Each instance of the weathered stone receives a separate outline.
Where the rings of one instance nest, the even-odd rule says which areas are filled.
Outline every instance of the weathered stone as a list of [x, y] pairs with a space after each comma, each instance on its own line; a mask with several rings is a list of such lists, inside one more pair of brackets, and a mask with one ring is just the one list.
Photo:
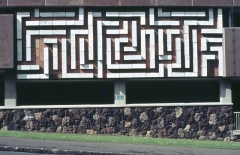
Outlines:
[[162, 107], [158, 107], [157, 109], [156, 107], [156, 110], [158, 113], [162, 113], [163, 109]]
[[218, 141], [222, 141], [225, 140], [221, 137], [218, 137], [217, 140]]
[[127, 115], [131, 115], [131, 108], [125, 108], [124, 110], [124, 114]]
[[148, 117], [146, 113], [144, 112], [142, 113], [141, 113], [139, 118], [141, 122], [146, 122], [148, 119]]
[[90, 135], [94, 134], [94, 130], [90, 129], [88, 130], [86, 130], [86, 134], [90, 134]]
[[151, 137], [151, 135], [152, 131], [147, 131], [146, 137]]
[[69, 126], [70, 124], [70, 117], [64, 117], [62, 120], [62, 126]]
[[94, 121], [95, 120], [98, 120], [99, 116], [99, 113], [97, 111], [93, 116]]
[[109, 117], [108, 121], [109, 123], [110, 124], [116, 123], [115, 122], [115, 118], [113, 117]]
[[0, 119], [3, 119], [5, 115], [5, 112], [1, 111], [0, 112]]
[[217, 135], [214, 131], [210, 137], [209, 135], [209, 140], [216, 140], [217, 139]]
[[202, 140], [206, 140], [206, 136], [199, 136], [199, 138], [197, 139]]
[[0, 129], [2, 130], [8, 130], [8, 126], [5, 126]]
[[231, 140], [231, 138], [229, 137], [225, 137], [224, 140], [226, 142], [230, 142]]
[[217, 119], [216, 114], [211, 114], [209, 118], [209, 124], [214, 125], [217, 123]]
[[225, 125], [217, 127], [219, 128], [220, 132], [224, 132], [225, 129]]
[[160, 117], [157, 119], [157, 127], [162, 128], [164, 128], [164, 119]]
[[59, 126], [56, 131], [57, 133], [61, 133], [62, 131], [62, 126]]
[[177, 107], [176, 109], [175, 107], [175, 114], [176, 118], [179, 118], [182, 114], [183, 112], [181, 107]]
[[195, 113], [194, 118], [197, 123], [200, 119], [201, 117], [201, 114], [199, 113]]
[[233, 124], [229, 124], [229, 130], [233, 130], [234, 129], [234, 125]]
[[131, 126], [131, 122], [125, 122], [124, 128], [130, 128]]
[[40, 119], [41, 121], [42, 116], [42, 112], [37, 112], [39, 113], [34, 113], [35, 119], [39, 121]]
[[55, 121], [59, 118], [58, 117], [57, 115], [53, 115], [52, 118], [53, 121]]
[[137, 132], [136, 129], [131, 129], [129, 133], [129, 136], [137, 136]]
[[46, 128], [44, 127], [43, 127], [38, 131], [42, 132], [46, 132]]
[[189, 131], [191, 127], [191, 125], [186, 125], [186, 128], [185, 126], [184, 131]]

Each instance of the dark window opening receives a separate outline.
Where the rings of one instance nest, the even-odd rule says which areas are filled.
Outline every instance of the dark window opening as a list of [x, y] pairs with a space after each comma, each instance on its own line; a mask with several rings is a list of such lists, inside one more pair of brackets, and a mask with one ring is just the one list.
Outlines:
[[235, 112], [240, 112], [240, 79], [236, 80], [233, 80], [232, 83], [232, 96], [233, 108]]
[[139, 81], [127, 81], [126, 84], [126, 97], [127, 103], [180, 103], [185, 102], [183, 103], [196, 102], [219, 102], [219, 80], [160, 80], [154, 80], [148, 81], [143, 80]]
[[43, 82], [17, 82], [17, 95], [18, 105], [61, 105], [94, 104], [114, 104], [114, 83], [106, 81], [64, 81], [55, 82], [53, 81]]

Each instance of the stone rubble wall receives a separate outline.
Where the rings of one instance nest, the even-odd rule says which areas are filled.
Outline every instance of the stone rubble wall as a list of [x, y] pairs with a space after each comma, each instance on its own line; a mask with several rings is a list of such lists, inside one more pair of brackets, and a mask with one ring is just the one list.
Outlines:
[[46, 132], [92, 134], [106, 134], [115, 135], [138, 136], [143, 136], [157, 138], [172, 138], [189, 139], [229, 141], [231, 135], [230, 130], [234, 130], [234, 124], [232, 106], [196, 106], [192, 107], [156, 107], [146, 108], [142, 107], [132, 108], [92, 108], [70, 109], [38, 109], [16, 110], [0, 110], [0, 124], [1, 130], [32, 131]]

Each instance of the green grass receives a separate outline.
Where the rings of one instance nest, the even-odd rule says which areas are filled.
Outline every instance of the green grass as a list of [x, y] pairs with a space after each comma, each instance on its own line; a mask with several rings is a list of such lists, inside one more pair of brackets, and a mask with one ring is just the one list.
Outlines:
[[51, 140], [70, 141], [87, 142], [108, 143], [128, 144], [147, 145], [167, 146], [188, 147], [210, 148], [221, 149], [227, 149], [240, 150], [240, 142], [234, 142], [212, 141], [208, 141], [192, 140], [176, 139], [154, 138], [139, 137], [123, 136], [118, 136], [100, 135], [96, 135], [74, 134], [52, 133], [33, 132], [29, 132], [9, 131], [4, 131], [0, 130], [0, 137], [8, 137], [23, 138], [32, 139]]

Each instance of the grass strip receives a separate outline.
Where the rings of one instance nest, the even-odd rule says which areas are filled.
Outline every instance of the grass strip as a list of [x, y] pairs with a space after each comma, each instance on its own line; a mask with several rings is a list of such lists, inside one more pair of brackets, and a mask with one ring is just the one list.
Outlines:
[[234, 142], [214, 141], [207, 141], [209, 140], [203, 141], [199, 140], [177, 139], [155, 138], [140, 137], [130, 136], [119, 136], [101, 135], [97, 135], [75, 134], [53, 133], [31, 132], [10, 131], [6, 131], [0, 130], [0, 137], [11, 137], [20, 138], [33, 139], [50, 140], [69, 141], [86, 142], [107, 143], [127, 144], [148, 145], [166, 146], [187, 147], [209, 148], [219, 149], [223, 149], [240, 150], [240, 142]]

